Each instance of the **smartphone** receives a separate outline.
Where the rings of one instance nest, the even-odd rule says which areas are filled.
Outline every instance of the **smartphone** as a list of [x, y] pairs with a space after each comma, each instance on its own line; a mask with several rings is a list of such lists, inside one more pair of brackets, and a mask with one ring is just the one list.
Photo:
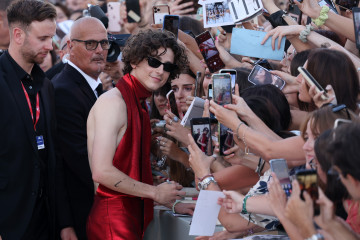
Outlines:
[[360, 24], [360, 8], [356, 7], [352, 9], [353, 13], [353, 17], [355, 32], [356, 45], [357, 49], [360, 49], [360, 40], [359, 36]]
[[232, 94], [236, 93], [235, 92], [235, 86], [237, 77], [237, 73], [236, 70], [232, 69], [222, 69], [218, 72], [223, 73], [227, 73], [231, 75], [231, 80]]
[[153, 20], [154, 24], [163, 24], [164, 16], [170, 14], [169, 6], [166, 4], [160, 4], [158, 5], [154, 5], [153, 8]]
[[267, 61], [269, 60], [264, 59], [260, 59], [256, 61], [255, 60], [254, 65], [259, 65], [267, 69], [268, 70], [273, 70], [273, 69], [269, 62]]
[[129, 23], [133, 23], [135, 22], [137, 23], [141, 21], [141, 14], [140, 9], [139, 0], [126, 0], [127, 18], [127, 19]]
[[210, 118], [194, 118], [190, 120], [191, 128], [191, 132], [194, 139], [196, 143], [199, 147], [206, 155], [210, 156], [213, 154], [212, 139], [211, 129]]
[[171, 112], [179, 118], [180, 118], [180, 116], [178, 110], [176, 101], [174, 92], [172, 91], [174, 90], [170, 90], [167, 94], [166, 96], [168, 100], [168, 104], [169, 102]]
[[288, 197], [291, 195], [292, 187], [290, 178], [289, 173], [288, 167], [285, 159], [273, 159], [271, 160], [270, 161], [270, 165], [272, 172], [274, 172], [279, 180], [281, 185], [285, 192]]
[[212, 100], [213, 96], [213, 91], [212, 84], [209, 84], [208, 87], [208, 96], [207, 94], [209, 101]]
[[353, 10], [353, 8], [357, 7], [359, 3], [359, 0], [335, 0], [335, 4], [336, 4], [346, 9]]
[[[228, 104], [232, 103], [231, 90], [232, 92], [231, 83], [231, 75], [228, 73], [223, 73], [219, 74], [213, 74], [212, 77], [213, 96], [213, 100], [218, 104], [222, 106]], [[223, 152], [227, 150], [234, 146], [233, 134], [231, 129], [227, 127], [220, 123], [218, 125], [218, 139], [220, 151], [220, 155], [225, 156], [223, 155], [227, 155]]]
[[318, 180], [316, 170], [310, 169], [312, 170], [307, 169], [303, 169], [296, 172], [296, 178], [299, 183], [300, 188], [301, 192], [301, 199], [304, 200], [303, 193], [305, 190], [309, 194], [313, 201], [314, 207], [314, 212], [316, 216], [319, 212], [319, 205], [315, 203], [318, 198]]
[[107, 2], [108, 16], [109, 20], [108, 27], [108, 31], [113, 32], [119, 32], [121, 31], [120, 18], [120, 2], [109, 2], [108, 4]]
[[178, 32], [180, 20], [178, 15], [165, 15], [164, 18], [163, 25], [163, 29], [173, 33], [177, 39], [178, 35]]
[[284, 86], [286, 82], [279, 77], [275, 75], [270, 73], [267, 69], [259, 65], [255, 65], [248, 77], [248, 81], [255, 85], [260, 85], [271, 84], [279, 88], [280, 90], [283, 89]]
[[315, 85], [317, 93], [318, 92], [324, 91], [324, 92], [321, 97], [324, 100], [328, 99], [327, 90], [322, 87], [308, 71], [304, 68], [300, 66], [298, 69], [299, 73], [303, 76], [308, 84], [309, 85], [311, 86]]
[[209, 31], [206, 31], [202, 33], [195, 37], [195, 39], [199, 47], [200, 51], [204, 58], [205, 62], [208, 67], [210, 72], [212, 73], [217, 71], [225, 67], [224, 63], [223, 62], [220, 57], [219, 53], [216, 47], [213, 39]]
[[198, 70], [196, 74], [195, 89], [195, 93], [194, 91], [195, 97], [198, 97], [199, 93], [198, 95], [198, 86], [201, 81], [201, 72], [199, 71]]
[[232, 100], [231, 91], [232, 91], [231, 80], [231, 75], [228, 73], [221, 73], [219, 74], [213, 74], [212, 77], [213, 95], [214, 101], [218, 104], [222, 106], [227, 104], [231, 104]]

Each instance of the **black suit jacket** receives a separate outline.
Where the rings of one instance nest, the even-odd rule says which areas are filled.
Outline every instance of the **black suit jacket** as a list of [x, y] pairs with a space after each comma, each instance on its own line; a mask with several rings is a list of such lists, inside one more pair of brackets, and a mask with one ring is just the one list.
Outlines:
[[[25, 95], [20, 82], [11, 63], [4, 53], [0, 58], [0, 175], [0, 234], [4, 240], [21, 239], [29, 224], [39, 190], [40, 170], [40, 165], [33, 123]], [[50, 215], [50, 223], [52, 231], [52, 239], [55, 239], [56, 230], [56, 225], [60, 219], [67, 219], [66, 214], [70, 212], [67, 203], [63, 176], [62, 175], [62, 162], [57, 160], [55, 152], [56, 139], [56, 128], [54, 98], [54, 90], [50, 81], [45, 78], [43, 85], [39, 93], [43, 108], [41, 111], [45, 118], [47, 141], [46, 145], [48, 152], [47, 167], [46, 171], [47, 179], [46, 185], [47, 191], [47, 195], [46, 200], [49, 205]]]
[[65, 178], [66, 186], [68, 190], [73, 219], [76, 233], [79, 239], [86, 239], [86, 223], [88, 215], [91, 209], [94, 197], [94, 185], [89, 164], [87, 148], [87, 132], [86, 125], [89, 112], [97, 99], [93, 91], [83, 76], [74, 68], [67, 63], [63, 70], [52, 79], [55, 90], [56, 113], [58, 125], [60, 149], [64, 158]]

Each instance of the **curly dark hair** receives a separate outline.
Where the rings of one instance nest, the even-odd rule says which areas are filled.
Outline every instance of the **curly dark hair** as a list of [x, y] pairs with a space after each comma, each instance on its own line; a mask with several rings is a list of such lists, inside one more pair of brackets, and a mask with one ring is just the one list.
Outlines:
[[[124, 75], [129, 73], [133, 70], [131, 64], [137, 64], [149, 56], [158, 56], [165, 53], [167, 48], [171, 49], [174, 53], [174, 62], [177, 66], [176, 70], [170, 72], [168, 81], [177, 78], [181, 72], [188, 68], [189, 63], [184, 48], [178, 44], [176, 39], [172, 33], [164, 31], [158, 30], [153, 30], [149, 29], [149, 30], [142, 31], [137, 34], [132, 36], [128, 39], [124, 48], [122, 52], [122, 60], [125, 65], [123, 69]], [[157, 51], [161, 48], [165, 48], [165, 52], [164, 53]]]

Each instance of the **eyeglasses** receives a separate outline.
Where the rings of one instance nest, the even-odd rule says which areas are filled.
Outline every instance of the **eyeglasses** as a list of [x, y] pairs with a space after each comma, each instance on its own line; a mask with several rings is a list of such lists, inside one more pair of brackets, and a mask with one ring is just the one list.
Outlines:
[[100, 44], [102, 49], [104, 50], [108, 50], [110, 48], [110, 44], [108, 40], [104, 40], [106, 39], [100, 41], [92, 40], [85, 40], [73, 39], [70, 41], [84, 42], [85, 44], [85, 48], [88, 50], [95, 50], [98, 46], [99, 42]]
[[177, 69], [177, 65], [170, 63], [163, 63], [157, 59], [153, 57], [149, 57], [147, 58], [148, 62], [148, 65], [153, 68], [157, 68], [161, 66], [161, 65], [165, 66], [163, 67], [164, 71], [169, 72], [171, 72]]

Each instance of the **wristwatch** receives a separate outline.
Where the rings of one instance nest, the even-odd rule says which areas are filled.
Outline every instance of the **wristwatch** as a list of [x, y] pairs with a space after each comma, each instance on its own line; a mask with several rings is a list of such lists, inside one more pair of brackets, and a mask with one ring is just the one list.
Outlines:
[[319, 233], [315, 234], [310, 237], [304, 240], [324, 240], [324, 236]]
[[217, 183], [214, 178], [213, 176], [209, 176], [207, 177], [198, 183], [198, 188], [201, 190], [206, 190], [210, 183], [212, 182], [216, 184], [217, 184]]

